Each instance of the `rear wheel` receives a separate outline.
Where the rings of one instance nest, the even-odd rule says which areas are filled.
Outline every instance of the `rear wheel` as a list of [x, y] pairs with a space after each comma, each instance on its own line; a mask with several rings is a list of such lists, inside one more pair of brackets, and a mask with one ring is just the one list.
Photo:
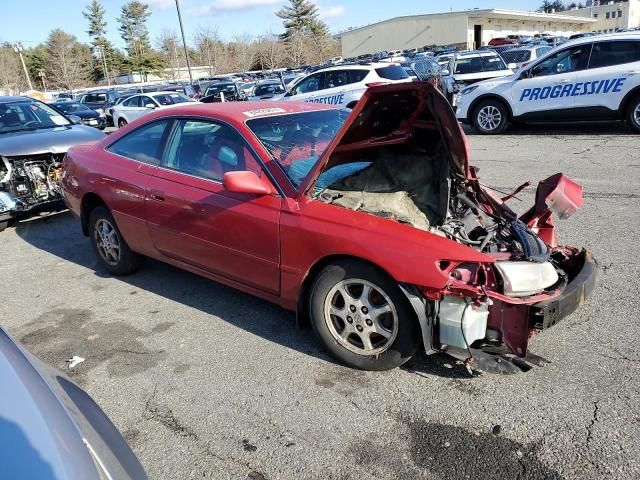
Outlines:
[[483, 134], [498, 134], [504, 132], [510, 124], [508, 110], [503, 103], [498, 100], [490, 99], [481, 102], [473, 111], [472, 120], [473, 125], [476, 130]]
[[123, 118], [120, 118], [118, 121], [118, 127], [121, 128], [127, 125], [127, 121]]
[[630, 125], [635, 131], [640, 132], [640, 96], [638, 96], [632, 100], [628, 108], [627, 119]]
[[317, 277], [312, 286], [309, 304], [311, 321], [315, 333], [332, 356], [349, 366], [360, 369], [377, 371], [393, 369], [403, 364], [413, 356], [418, 347], [420, 335], [414, 312], [396, 283], [384, 273], [372, 265], [357, 261], [344, 261], [326, 267]]
[[90, 231], [90, 236], [93, 248], [98, 255], [104, 266], [113, 274], [119, 276], [127, 275], [134, 272], [139, 269], [142, 265], [144, 257], [132, 251], [122, 236], [109, 210], [104, 207], [97, 207], [91, 212], [89, 221]]

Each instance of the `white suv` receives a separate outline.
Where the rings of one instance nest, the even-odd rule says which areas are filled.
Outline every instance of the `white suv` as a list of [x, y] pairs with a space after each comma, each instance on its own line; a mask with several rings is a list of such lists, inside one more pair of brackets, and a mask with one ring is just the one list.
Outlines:
[[456, 115], [461, 122], [473, 125], [476, 130], [484, 134], [502, 133], [512, 121], [531, 122], [561, 122], [619, 120], [626, 120], [635, 130], [640, 131], [640, 31], [581, 38], [564, 44], [509, 77], [477, 83], [461, 90], [458, 97]]
[[449, 98], [455, 106], [455, 95], [458, 91], [467, 86], [484, 80], [503, 77], [511, 75], [513, 71], [509, 69], [502, 57], [492, 50], [483, 50], [481, 51], [471, 51], [456, 53], [450, 60], [448, 66], [444, 67], [443, 74], [444, 78], [443, 81], [448, 98]]
[[287, 100], [295, 100], [344, 106], [351, 109], [362, 96], [368, 87], [385, 84], [411, 82], [412, 80], [402, 66], [398, 64], [382, 63], [364, 63], [362, 64], [346, 64], [317, 71], [299, 80], [282, 99]]

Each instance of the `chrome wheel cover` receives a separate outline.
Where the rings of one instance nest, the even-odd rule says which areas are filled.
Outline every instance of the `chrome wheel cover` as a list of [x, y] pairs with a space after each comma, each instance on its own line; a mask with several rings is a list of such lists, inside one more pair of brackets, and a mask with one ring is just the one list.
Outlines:
[[120, 239], [114, 226], [107, 219], [99, 219], [96, 223], [94, 229], [94, 240], [98, 251], [102, 259], [109, 265], [115, 266], [119, 263], [121, 251]]
[[398, 317], [396, 309], [389, 296], [378, 286], [368, 281], [360, 279], [349, 279], [337, 283], [329, 292], [325, 300], [324, 309], [324, 316], [326, 324], [332, 336], [341, 346], [354, 353], [367, 356], [378, 355], [387, 350], [395, 341], [398, 331]]

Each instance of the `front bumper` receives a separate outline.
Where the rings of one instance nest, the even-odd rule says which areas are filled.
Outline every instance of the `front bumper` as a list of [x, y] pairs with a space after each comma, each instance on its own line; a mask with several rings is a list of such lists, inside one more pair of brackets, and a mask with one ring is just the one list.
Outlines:
[[581, 254], [583, 258], [583, 263], [578, 273], [566, 287], [562, 294], [552, 300], [540, 302], [532, 306], [530, 310], [530, 328], [537, 330], [543, 330], [555, 325], [561, 320], [574, 312], [592, 293], [595, 287], [596, 279], [597, 264], [589, 252], [585, 250]]

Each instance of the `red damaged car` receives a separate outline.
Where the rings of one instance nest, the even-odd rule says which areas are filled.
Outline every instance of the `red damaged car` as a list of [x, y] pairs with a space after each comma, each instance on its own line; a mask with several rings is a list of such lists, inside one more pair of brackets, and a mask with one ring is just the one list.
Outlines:
[[591, 292], [595, 283], [595, 262], [585, 249], [557, 245], [552, 214], [566, 218], [582, 205], [582, 188], [559, 173], [539, 184], [535, 205], [520, 218], [499, 198], [481, 186], [468, 160], [467, 140], [445, 98], [429, 84], [411, 83], [370, 88], [352, 112], [309, 102], [251, 102], [187, 105], [151, 113], [99, 142], [72, 148], [64, 160], [62, 184], [66, 203], [77, 216], [104, 266], [115, 275], [128, 275], [140, 267], [144, 257], [152, 257], [261, 297], [297, 312], [299, 323], [309, 322], [327, 351], [344, 363], [361, 369], [382, 370], [401, 366], [422, 346], [429, 354], [440, 350], [482, 369], [501, 353], [504, 358], [526, 358], [529, 339], [535, 333], [550, 327], [575, 310]]

